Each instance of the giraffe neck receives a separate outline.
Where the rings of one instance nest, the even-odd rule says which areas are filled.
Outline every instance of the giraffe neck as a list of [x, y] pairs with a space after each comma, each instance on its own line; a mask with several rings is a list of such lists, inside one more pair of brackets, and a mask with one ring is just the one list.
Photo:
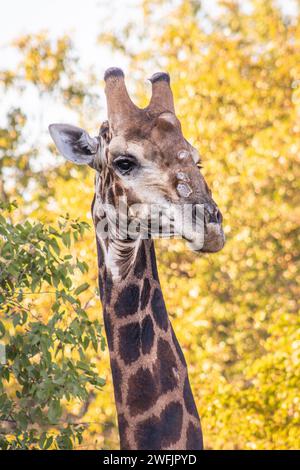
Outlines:
[[138, 241], [135, 259], [125, 278], [114, 281], [106, 265], [102, 245], [97, 239], [100, 294], [103, 306], [104, 320], [109, 350], [118, 420], [121, 449], [143, 449], [147, 450], [172, 449], [202, 449], [201, 427], [197, 411], [190, 387], [185, 360], [168, 317], [158, 277], [153, 240]]

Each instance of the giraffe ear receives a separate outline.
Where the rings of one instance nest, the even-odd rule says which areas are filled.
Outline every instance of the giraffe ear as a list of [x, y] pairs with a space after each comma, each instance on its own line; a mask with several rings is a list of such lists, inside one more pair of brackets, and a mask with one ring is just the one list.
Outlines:
[[68, 160], [78, 164], [87, 164], [93, 166], [93, 161], [99, 147], [99, 141], [95, 136], [94, 138], [90, 137], [88, 133], [82, 129], [72, 125], [64, 124], [51, 124], [49, 127], [49, 132], [60, 153]]

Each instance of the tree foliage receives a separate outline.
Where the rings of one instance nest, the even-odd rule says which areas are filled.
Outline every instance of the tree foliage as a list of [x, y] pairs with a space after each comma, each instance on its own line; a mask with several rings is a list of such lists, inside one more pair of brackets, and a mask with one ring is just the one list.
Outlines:
[[[144, 77], [160, 69], [170, 72], [177, 112], [185, 135], [201, 152], [204, 167], [203, 172], [223, 213], [227, 244], [221, 253], [195, 257], [179, 240], [157, 242], [160, 273], [169, 312], [189, 365], [193, 390], [202, 420], [206, 448], [219, 449], [299, 449], [299, 367], [300, 357], [299, 286], [299, 232], [300, 42], [299, 10], [288, 18], [274, 1], [219, 1], [220, 14], [207, 17], [199, 1], [184, 0], [174, 1], [141, 0], [142, 22], [130, 21], [124, 30], [104, 31], [100, 38], [129, 60], [128, 72], [140, 106], [147, 104]], [[2, 378], [0, 430], [4, 418], [18, 430], [2, 436], [2, 447], [51, 447], [118, 448], [114, 402], [107, 349], [97, 358], [95, 336], [103, 347], [99, 301], [90, 287], [80, 293], [88, 284], [95, 286], [97, 281], [94, 235], [90, 230], [79, 236], [86, 224], [71, 221], [79, 216], [86, 222], [90, 221], [90, 207], [93, 191], [93, 174], [67, 164], [61, 165], [56, 153], [48, 170], [35, 171], [33, 162], [45, 156], [38, 146], [24, 148], [24, 129], [28, 118], [24, 110], [13, 108], [6, 117], [7, 124], [0, 129], [0, 185], [3, 199], [16, 198], [19, 208], [9, 214], [7, 206], [1, 219], [0, 269], [4, 269], [5, 293], [0, 309], [1, 331], [8, 346], [7, 365], [1, 368]], [[64, 100], [66, 81], [74, 100], [65, 99], [66, 105], [82, 104], [90, 92], [88, 83], [72, 90], [72, 83], [77, 83], [78, 62], [71, 60], [73, 53], [68, 37], [54, 44], [45, 35], [16, 39], [20, 55], [18, 70], [4, 70], [4, 90], [33, 87], [42, 98]], [[59, 216], [67, 212], [71, 215], [66, 221]], [[53, 293], [35, 295], [46, 288]], [[107, 385], [102, 388], [102, 376], [107, 377]], [[91, 391], [100, 386], [102, 392]]]
[[84, 273], [88, 268], [85, 262], [73, 258], [72, 254], [63, 254], [62, 247], [71, 248], [73, 242], [78, 240], [86, 228], [86, 223], [62, 218], [55, 227], [27, 221], [23, 224], [11, 221], [13, 204], [2, 205], [3, 213], [0, 217], [0, 319], [1, 340], [6, 346], [6, 355], [0, 368], [0, 446], [5, 449], [36, 448], [46, 449], [52, 446], [60, 448], [72, 448], [75, 442], [81, 443], [83, 427], [64, 416], [62, 404], [73, 399], [88, 400], [91, 385], [96, 389], [101, 389], [105, 382], [98, 374], [94, 361], [90, 362], [86, 349], [91, 345], [95, 356], [104, 346], [101, 323], [89, 319], [86, 306], [80, 301], [80, 294], [89, 288], [89, 284], [74, 285], [74, 273], [78, 271]]

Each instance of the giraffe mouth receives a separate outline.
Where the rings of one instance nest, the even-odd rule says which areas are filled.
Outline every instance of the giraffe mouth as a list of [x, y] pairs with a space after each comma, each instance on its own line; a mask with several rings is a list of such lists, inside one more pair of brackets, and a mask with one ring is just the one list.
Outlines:
[[195, 252], [200, 253], [215, 253], [223, 249], [225, 242], [225, 235], [221, 224], [213, 223], [208, 223], [204, 225], [204, 237], [203, 242], [200, 248], [199, 242], [196, 234], [195, 239], [185, 238], [187, 242], [189, 247]]

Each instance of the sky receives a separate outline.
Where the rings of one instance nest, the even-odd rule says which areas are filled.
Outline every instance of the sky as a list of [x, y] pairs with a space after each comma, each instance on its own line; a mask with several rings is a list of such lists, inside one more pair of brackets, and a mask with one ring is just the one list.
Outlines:
[[[110, 59], [108, 54], [101, 55], [96, 53], [96, 38], [101, 33], [103, 23], [109, 21], [113, 24], [124, 25], [128, 19], [128, 14], [133, 21], [141, 21], [141, 15], [138, 6], [138, 0], [8, 0], [2, 8], [0, 19], [0, 51], [2, 55], [11, 40], [23, 34], [39, 32], [46, 29], [52, 37], [58, 37], [66, 33], [70, 34], [80, 55], [83, 65], [99, 64], [105, 68]], [[4, 57], [9, 63], [11, 59], [8, 54]], [[2, 56], [0, 65], [4, 60]]]

